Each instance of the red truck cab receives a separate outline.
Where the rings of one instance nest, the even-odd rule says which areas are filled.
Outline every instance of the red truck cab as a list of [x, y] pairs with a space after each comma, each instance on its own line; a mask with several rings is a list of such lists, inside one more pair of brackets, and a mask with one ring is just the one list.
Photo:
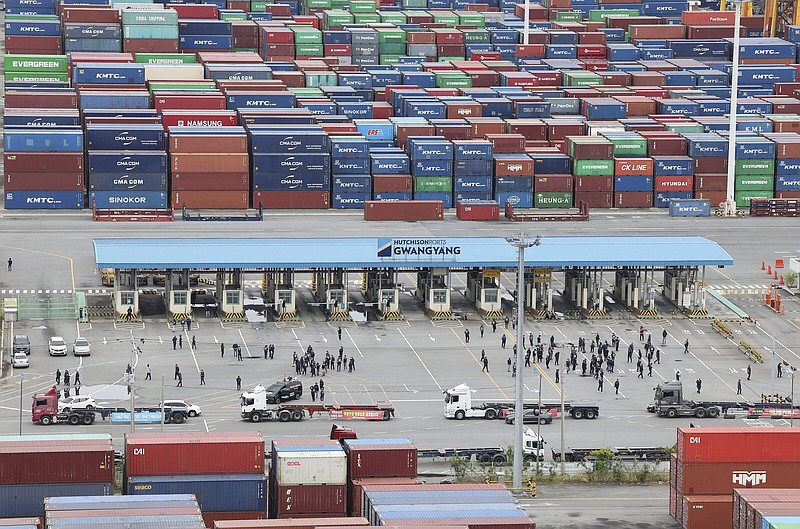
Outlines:
[[32, 409], [32, 422], [37, 423], [48, 424], [55, 422], [58, 411], [58, 391], [54, 385], [46, 393], [33, 396]]

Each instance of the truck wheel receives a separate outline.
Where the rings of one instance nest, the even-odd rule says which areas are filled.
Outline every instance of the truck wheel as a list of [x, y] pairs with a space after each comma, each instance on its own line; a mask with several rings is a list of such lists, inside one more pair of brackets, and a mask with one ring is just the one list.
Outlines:
[[390, 420], [391, 418], [391, 412], [387, 411], [384, 411], [383, 414], [383, 420], [386, 421]]
[[491, 408], [486, 411], [485, 416], [486, 419], [493, 420], [497, 418], [497, 411]]
[[586, 418], [590, 420], [598, 418], [597, 417], [597, 413], [593, 410], [589, 409], [591, 410], [586, 410]]
[[53, 423], [52, 419], [49, 415], [45, 415], [40, 418], [40, 423], [45, 426], [47, 426]]
[[492, 454], [486, 453], [481, 453], [479, 457], [480, 462], [487, 463], [491, 462], [492, 460]]
[[96, 418], [95, 414], [91, 414], [90, 417], [90, 423], [88, 424], [93, 424], [95, 422]]
[[536, 460], [535, 456], [531, 455], [525, 455], [523, 459], [526, 463], [534, 462]]
[[698, 408], [695, 412], [695, 416], [698, 418], [705, 418], [706, 416], [706, 409], [704, 408]]
[[259, 423], [260, 422], [262, 418], [261, 414], [257, 412], [254, 412], [250, 414], [250, 420], [255, 423]]
[[676, 409], [672, 408], [671, 408], [667, 410], [666, 415], [669, 418], [676, 418], [678, 414]]
[[304, 415], [303, 411], [299, 410], [294, 410], [292, 413], [292, 420], [295, 421], [299, 421], [303, 420], [304, 416]]
[[574, 418], [579, 420], [583, 418], [584, 417], [584, 413], [583, 410], [577, 409], [573, 411], [573, 416]]
[[715, 418], [719, 416], [720, 412], [719, 408], [713, 407], [712, 407], [708, 409], [708, 417], [713, 418]]
[[172, 418], [172, 422], [176, 424], [181, 424], [184, 422], [185, 418], [183, 414], [181, 413], [173, 413]]
[[70, 415], [68, 419], [69, 424], [74, 425], [78, 425], [80, 422], [80, 417], [76, 415]]
[[503, 463], [505, 463], [507, 460], [506, 456], [502, 454], [495, 454], [492, 459], [494, 463], [498, 464]]
[[93, 423], [93, 414], [88, 414], [83, 416], [82, 421], [84, 425], [89, 425]]
[[463, 420], [465, 417], [465, 412], [462, 410], [457, 410], [454, 415], [455, 419], [459, 420]]
[[291, 418], [291, 412], [287, 410], [282, 410], [279, 414], [278, 416], [280, 421], [283, 422], [288, 422]]

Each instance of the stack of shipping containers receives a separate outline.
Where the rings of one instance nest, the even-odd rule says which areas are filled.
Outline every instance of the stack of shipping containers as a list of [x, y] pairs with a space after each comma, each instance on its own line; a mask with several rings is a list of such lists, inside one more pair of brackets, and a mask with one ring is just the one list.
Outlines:
[[272, 458], [269, 473], [269, 517], [278, 519], [293, 518], [299, 516], [321, 518], [346, 516], [347, 506], [347, 457], [340, 444], [336, 441], [322, 440], [272, 440]]
[[[797, 486], [796, 476], [800, 465], [797, 448], [800, 443], [800, 436], [793, 428], [769, 428], [763, 429], [741, 428], [679, 428], [677, 435], [677, 451], [670, 460], [670, 515], [678, 521], [683, 529], [704, 529], [712, 527], [722, 529], [735, 528], [735, 520], [741, 517], [741, 505], [734, 512], [735, 489], [748, 489], [747, 494], [777, 488], [793, 488]], [[738, 525], [738, 527], [764, 527], [751, 525]]]
[[72, 434], [68, 435], [44, 435], [0, 436], [0, 518], [23, 517], [40, 517], [45, 515], [44, 499], [55, 496], [72, 496], [77, 502], [84, 496], [111, 496], [114, 477], [114, 450], [110, 434]]
[[735, 489], [733, 495], [733, 529], [790, 529], [800, 523], [800, 489]]
[[160, 9], [156, 10], [121, 10], [121, 16], [123, 32], [123, 51], [133, 53], [173, 53], [178, 51], [179, 32], [178, 27], [178, 13], [172, 9]]
[[135, 497], [125, 496], [79, 497], [72, 496], [47, 498], [44, 503], [45, 529], [71, 529], [77, 526], [99, 529], [116, 529], [120, 527], [158, 527], [164, 529], [204, 529], [206, 526], [196, 499], [191, 494], [177, 494], [173, 495], [144, 495]]
[[6, 53], [23, 54], [60, 54], [62, 50], [62, 33], [61, 20], [57, 15], [43, 14], [30, 15], [26, 14], [7, 14], [5, 18], [5, 49]]
[[364, 486], [373, 485], [417, 485], [417, 450], [414, 444], [408, 439], [347, 439], [342, 442], [348, 458], [348, 513], [352, 516], [362, 516], [362, 490]]
[[178, 433], [164, 434], [134, 433], [125, 435], [125, 472], [123, 478], [123, 490], [127, 495], [176, 494], [190, 494], [195, 496], [206, 521], [218, 519], [256, 519], [266, 517], [267, 485], [264, 472], [264, 441], [259, 432], [212, 433]]

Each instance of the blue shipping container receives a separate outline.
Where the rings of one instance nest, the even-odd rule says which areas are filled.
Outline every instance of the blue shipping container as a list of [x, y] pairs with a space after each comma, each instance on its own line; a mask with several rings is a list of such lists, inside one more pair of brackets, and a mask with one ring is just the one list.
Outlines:
[[179, 39], [179, 49], [183, 50], [208, 49], [231, 49], [233, 45], [233, 37], [230, 35], [181, 35]]
[[253, 174], [312, 174], [317, 173], [330, 174], [330, 155], [326, 154], [269, 154], [259, 153], [252, 155], [251, 160]]
[[669, 204], [669, 215], [672, 217], [706, 217], [710, 216], [711, 212], [710, 200], [704, 199], [696, 199], [692, 200], [672, 200]]
[[354, 192], [349, 193], [335, 192], [332, 195], [331, 204], [333, 209], [364, 209], [364, 205], [365, 201], [369, 201], [371, 198], [371, 192], [353, 193]]
[[692, 192], [688, 191], [681, 192], [655, 192], [653, 204], [655, 208], [667, 208], [672, 201], [679, 200], [692, 199]]
[[3, 119], [5, 127], [13, 127], [17, 126], [24, 127], [50, 128], [51, 127], [80, 127], [80, 116], [77, 111], [72, 115], [59, 114], [57, 115], [47, 115], [45, 110], [38, 112], [28, 114], [4, 114]]
[[410, 163], [408, 157], [404, 154], [370, 154], [370, 160], [371, 164], [370, 171], [373, 174], [404, 174], [409, 172]]
[[89, 195], [89, 205], [94, 204], [97, 209], [136, 210], [153, 210], [168, 209], [170, 198], [167, 192], [151, 191], [92, 191]]
[[227, 475], [184, 475], [162, 476], [129, 476], [128, 481], [127, 493], [132, 495], [143, 494], [194, 494], [200, 507], [205, 512], [266, 511], [266, 480], [262, 474], [229, 474]]
[[[784, 174], [777, 174], [775, 181], [775, 190], [780, 191], [795, 191], [800, 190], [800, 175], [798, 175], [798, 170], [794, 170], [796, 171], [788, 175]], [[793, 165], [800, 165], [800, 160], [791, 160], [798, 163]]]
[[90, 173], [89, 178], [89, 189], [97, 191], [167, 191], [167, 179], [166, 172], [160, 173]]
[[453, 195], [449, 192], [418, 192], [414, 194], [413, 200], [426, 201], [440, 201], [443, 203], [443, 207], [448, 209], [453, 207]]
[[466, 160], [462, 161], [457, 161], [454, 165], [454, 176], [470, 176], [491, 175], [492, 173], [493, 164], [492, 160]]
[[334, 137], [330, 139], [331, 153], [333, 157], [366, 157], [369, 153], [369, 143], [364, 138], [356, 137]]
[[650, 176], [618, 176], [614, 178], [614, 192], [652, 192], [653, 190], [654, 179]]
[[429, 141], [409, 139], [407, 148], [410, 152], [411, 157], [413, 161], [428, 160], [453, 160], [453, 144], [447, 141]]
[[73, 81], [76, 85], [85, 84], [145, 84], [145, 73], [144, 66], [140, 64], [116, 63], [77, 63], [73, 68]]
[[488, 201], [493, 200], [491, 191], [480, 192], [468, 191], [455, 191], [454, 194], [454, 203], [456, 204], [459, 202], [475, 202]]
[[332, 174], [362, 174], [370, 172], [370, 159], [367, 157], [351, 157], [346, 158], [332, 158]]
[[533, 208], [533, 192], [496, 192], [493, 198], [499, 203], [501, 208], [504, 208], [507, 202], [509, 202], [516, 207], [521, 208]]
[[309, 190], [326, 191], [330, 189], [330, 177], [327, 173], [301, 174], [287, 174], [252, 174], [252, 181], [253, 189], [257, 190], [274, 191], [289, 191], [293, 190], [298, 191]]
[[4, 129], [4, 152], [82, 152], [84, 145], [83, 132], [79, 129], [50, 129], [46, 130], [30, 129]]
[[167, 168], [167, 153], [162, 151], [88, 151], [87, 156], [87, 164], [89, 173], [115, 173], [124, 172], [128, 174], [149, 173], [161, 173], [166, 174]]
[[[5, 209], [83, 209], [84, 205], [84, 191], [7, 191], [4, 193], [5, 201]], [[2, 493], [0, 490], [0, 498], [2, 498]], [[18, 516], [29, 516], [23, 514]], [[8, 511], [4, 510], [4, 514]]]
[[418, 161], [414, 161], [411, 166], [411, 172], [412, 176], [451, 176], [453, 172], [453, 163], [448, 160], [420, 160]]
[[775, 144], [765, 138], [743, 138], [737, 139], [736, 146], [736, 159], [768, 159], [775, 158], [776, 151]]
[[179, 35], [221, 35], [230, 36], [232, 33], [232, 26], [230, 21], [226, 21], [209, 19], [181, 19], [178, 23]]
[[491, 159], [493, 155], [493, 144], [488, 141], [464, 141], [459, 140], [452, 142], [455, 149], [455, 161], [472, 160], [476, 160]]
[[296, 95], [290, 92], [276, 92], [227, 94], [227, 109], [254, 108], [296, 108]]
[[106, 109], [128, 110], [133, 109], [146, 109], [150, 107], [150, 95], [148, 91], [126, 93], [122, 92], [116, 93], [93, 93], [95, 92], [82, 93], [80, 97], [80, 106], [81, 110]]
[[113, 494], [112, 485], [108, 483], [86, 483], [72, 482], [74, 483], [50, 484], [0, 485], [0, 503], [3, 507], [2, 516], [7, 517], [41, 517], [45, 516], [44, 507], [44, 499], [50, 497], [73, 496], [109, 496]]
[[334, 176], [332, 179], [332, 190], [335, 192], [358, 192], [356, 193], [365, 192], [370, 193], [372, 188], [372, 180], [370, 174], [358, 175]]
[[694, 175], [694, 159], [683, 156], [653, 156], [654, 164], [654, 176], [673, 176]]
[[101, 124], [86, 124], [86, 145], [88, 150], [110, 150], [114, 151], [127, 150], [165, 150], [165, 136], [163, 126], [158, 124], [148, 125], [137, 124], [133, 125]]
[[101, 39], [117, 39], [121, 38], [121, 26], [117, 24], [66, 24], [64, 27], [64, 39], [94, 40]]
[[61, 25], [60, 21], [42, 20], [28, 19], [26, 20], [7, 20], [5, 23], [5, 34], [8, 36], [61, 36]]
[[454, 183], [454, 192], [487, 192], [491, 195], [493, 180], [491, 176], [456, 176]]
[[412, 193], [400, 193], [385, 192], [381, 193], [373, 193], [373, 200], [380, 201], [408, 201], [412, 200]]
[[522, 192], [528, 192], [532, 193], [533, 189], [533, 177], [529, 176], [505, 176], [494, 178], [495, 193]]
[[329, 136], [317, 128], [296, 128], [292, 131], [288, 130], [277, 131], [266, 128], [252, 128], [248, 128], [251, 148], [254, 153], [260, 152], [271, 153], [285, 152], [294, 154], [303, 153], [327, 153], [330, 149]]

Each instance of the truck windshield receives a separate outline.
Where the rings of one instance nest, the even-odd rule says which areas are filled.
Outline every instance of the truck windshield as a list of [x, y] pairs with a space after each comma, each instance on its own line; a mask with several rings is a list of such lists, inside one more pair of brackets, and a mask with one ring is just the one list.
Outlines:
[[445, 403], [452, 403], [460, 401], [458, 395], [453, 395], [449, 393], [445, 393], [445, 400], [444, 398]]
[[255, 399], [243, 396], [241, 398], [241, 405], [243, 406], [252, 405], [254, 404], [254, 400]]

